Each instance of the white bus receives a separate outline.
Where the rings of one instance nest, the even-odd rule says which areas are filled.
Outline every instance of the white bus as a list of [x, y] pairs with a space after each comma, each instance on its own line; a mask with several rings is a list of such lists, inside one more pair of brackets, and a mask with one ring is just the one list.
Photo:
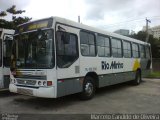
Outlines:
[[90, 99], [94, 96], [96, 88], [98, 88], [111, 85], [128, 81], [132, 81], [134, 84], [138, 85], [141, 81], [141, 77], [146, 75], [151, 69], [151, 59], [150, 44], [134, 39], [113, 33], [108, 32], [91, 27], [78, 23], [65, 19], [57, 17], [53, 17], [49, 18], [26, 23], [19, 26], [15, 34], [14, 40], [13, 51], [13, 65], [12, 65], [10, 78], [11, 80], [9, 88], [11, 92], [23, 94], [32, 96], [48, 98], [55, 98], [75, 93], [79, 93], [82, 99]]
[[10, 60], [11, 50], [12, 42], [13, 38], [14, 30], [0, 28], [0, 90], [8, 89], [9, 88], [10, 78]]

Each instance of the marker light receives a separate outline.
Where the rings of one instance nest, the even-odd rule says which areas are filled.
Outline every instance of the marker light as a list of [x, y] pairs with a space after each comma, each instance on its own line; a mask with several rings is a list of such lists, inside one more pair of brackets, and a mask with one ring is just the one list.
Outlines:
[[52, 81], [47, 81], [47, 86], [52, 86]]

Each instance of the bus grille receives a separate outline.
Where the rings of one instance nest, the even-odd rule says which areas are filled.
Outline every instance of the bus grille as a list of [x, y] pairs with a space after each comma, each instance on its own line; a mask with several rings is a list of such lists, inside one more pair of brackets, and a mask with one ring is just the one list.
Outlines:
[[21, 94], [29, 95], [33, 95], [33, 91], [28, 89], [17, 88], [17, 92]]
[[35, 85], [36, 84], [36, 80], [23, 80], [17, 79], [17, 83], [23, 85]]

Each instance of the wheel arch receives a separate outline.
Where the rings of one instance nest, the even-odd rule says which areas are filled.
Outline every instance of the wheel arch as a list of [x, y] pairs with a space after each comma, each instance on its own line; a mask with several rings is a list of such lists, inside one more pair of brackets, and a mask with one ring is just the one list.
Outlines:
[[99, 83], [99, 81], [98, 83], [99, 79], [98, 76], [96, 72], [88, 72], [85, 77], [89, 76], [93, 78], [95, 85], [96, 89], [98, 87]]
[[140, 72], [140, 76], [141, 75], [141, 71], [142, 73], [141, 68], [137, 68], [137, 70], [135, 70]]

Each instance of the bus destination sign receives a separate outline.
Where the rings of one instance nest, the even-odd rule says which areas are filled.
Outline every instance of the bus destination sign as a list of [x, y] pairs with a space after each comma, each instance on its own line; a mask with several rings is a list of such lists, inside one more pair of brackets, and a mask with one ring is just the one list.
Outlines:
[[48, 28], [52, 26], [52, 23], [53, 19], [49, 18], [50, 19], [46, 19], [32, 22], [28, 23], [25, 24], [18, 27], [16, 31], [16, 33], [19, 33], [33, 30], [45, 28]]

